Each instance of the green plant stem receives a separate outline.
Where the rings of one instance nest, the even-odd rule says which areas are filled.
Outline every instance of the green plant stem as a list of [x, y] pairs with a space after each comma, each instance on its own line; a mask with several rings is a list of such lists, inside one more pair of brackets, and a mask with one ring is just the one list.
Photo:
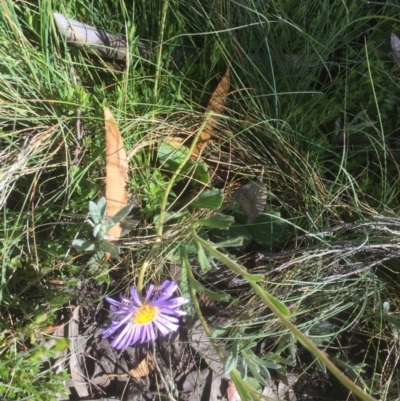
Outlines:
[[347, 388], [356, 395], [365, 401], [376, 401], [375, 399], [366, 393], [356, 385], [346, 376], [330, 361], [328, 356], [325, 352], [321, 350], [288, 319], [285, 317], [268, 297], [265, 292], [257, 283], [249, 282], [253, 289], [280, 320], [296, 337], [302, 344], [306, 348], [325, 365], [328, 370]]
[[212, 337], [212, 334], [202, 313], [196, 296], [196, 291], [193, 285], [193, 283], [195, 280], [192, 273], [188, 260], [186, 264], [188, 266], [187, 270], [189, 289], [192, 303], [203, 328], [203, 329], [216, 353], [222, 362], [224, 362], [225, 358], [216, 343]]
[[[301, 344], [323, 363], [327, 368], [343, 385], [360, 398], [365, 401], [376, 401], [375, 399], [366, 393], [356, 385], [346, 376], [330, 361], [328, 356], [325, 352], [321, 350], [305, 335], [276, 307], [275, 303], [271, 300], [272, 296], [255, 282], [248, 279], [246, 275], [249, 275], [244, 268], [231, 260], [212, 246], [211, 244], [197, 236], [194, 229], [192, 227], [192, 234], [195, 240], [199, 242], [210, 255], [214, 256], [225, 263], [231, 270], [247, 279], [253, 289], [278, 318], [280, 319], [281, 323], [293, 333]], [[242, 272], [246, 273], [244, 276]]]
[[[196, 295], [196, 290], [192, 283], [196, 281], [191, 270], [189, 261], [186, 260], [187, 272], [189, 289], [191, 300], [197, 315], [199, 319], [203, 329], [216, 353], [223, 364], [225, 362], [225, 358], [215, 341], [212, 337], [212, 334], [202, 313]], [[243, 380], [238, 370], [234, 368], [231, 370], [230, 375], [238, 390], [242, 386], [249, 392], [252, 399], [259, 400], [260, 396], [250, 385]], [[187, 255], [186, 254], [183, 256], [187, 259]]]
[[205, 247], [210, 255], [215, 257], [227, 265], [238, 275], [240, 275], [250, 281], [259, 281], [264, 279], [264, 276], [261, 274], [252, 274], [248, 273], [246, 269], [242, 266], [228, 258], [227, 256], [222, 253], [218, 251], [213, 247], [206, 241], [199, 237], [196, 232], [195, 228], [192, 224], [192, 228], [191, 232], [193, 237], [195, 241], [199, 243]]
[[161, 210], [160, 212], [158, 229], [157, 230], [156, 241], [161, 242], [162, 235], [167, 205], [169, 194], [176, 180], [180, 174], [183, 168], [189, 160], [197, 143], [200, 136], [212, 115], [212, 113], [208, 113], [201, 126], [196, 134], [187, 154], [177, 169], [172, 176], [170, 181], [167, 186], [161, 205]]
[[141, 294], [142, 296], [142, 292], [144, 281], [144, 279], [145, 273], [153, 258], [157, 252], [158, 251], [159, 241], [158, 243], [156, 238], [156, 242], [153, 245], [149, 252], [146, 256], [141, 266], [138, 279], [137, 290], [140, 296]]
[[[365, 48], [366, 62], [372, 90], [375, 103], [377, 111], [377, 115], [379, 120], [380, 129], [380, 133], [382, 137], [382, 145], [384, 162], [384, 166], [383, 170], [385, 175], [387, 171], [387, 158], [386, 141], [384, 133], [384, 129], [380, 110], [376, 93], [375, 88], [374, 80], [372, 75], [368, 52], [368, 47], [366, 37], [364, 37], [365, 43]], [[387, 193], [387, 180], [381, 180], [382, 189], [382, 193]]]
[[154, 101], [155, 105], [157, 103], [158, 93], [158, 88], [160, 76], [161, 68], [161, 62], [163, 46], [164, 33], [165, 29], [166, 20], [167, 12], [169, 4], [169, 0], [164, 0], [162, 12], [161, 30], [160, 35], [160, 43], [157, 55], [156, 70], [156, 75], [154, 85]]
[[164, 225], [165, 216], [167, 207], [168, 197], [173, 186], [176, 180], [184, 167], [190, 158], [194, 148], [196, 145], [200, 136], [209, 120], [212, 117], [213, 113], [211, 112], [206, 114], [205, 118], [202, 124], [194, 137], [193, 141], [185, 157], [182, 162], [176, 170], [172, 176], [169, 182], [165, 191], [163, 199], [161, 204], [161, 208], [159, 218], [159, 223], [154, 244], [149, 252], [146, 256], [144, 260], [140, 269], [137, 286], [137, 289], [140, 295], [143, 289], [144, 279], [145, 273], [153, 258], [157, 252], [158, 248], [162, 241], [162, 237]]

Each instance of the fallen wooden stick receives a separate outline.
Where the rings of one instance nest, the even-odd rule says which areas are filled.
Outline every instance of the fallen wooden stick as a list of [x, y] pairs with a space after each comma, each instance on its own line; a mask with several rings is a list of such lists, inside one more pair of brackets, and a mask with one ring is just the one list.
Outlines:
[[[66, 37], [67, 42], [76, 47], [84, 48], [88, 53], [97, 55], [102, 58], [116, 59], [122, 61], [126, 59], [127, 51], [127, 41], [125, 35], [113, 34], [99, 28], [94, 27], [66, 17], [62, 14], [56, 12], [54, 15], [55, 22], [61, 34]], [[149, 44], [143, 41], [138, 41], [137, 47], [141, 58], [150, 61], [155, 61], [155, 56]], [[193, 48], [188, 48], [181, 46], [173, 50], [175, 60], [192, 55], [197, 55], [197, 50]]]
[[[80, 22], [72, 19], [67, 18], [63, 15], [59, 13], [54, 13], [54, 18], [58, 28], [60, 31], [66, 38], [68, 42], [77, 47], [84, 48], [88, 53], [95, 54], [103, 58], [110, 58], [118, 60], [125, 60], [127, 52], [127, 42], [125, 36], [116, 34], [112, 34], [103, 30]], [[140, 56], [148, 60], [152, 60], [153, 56], [149, 45], [139, 41], [138, 46]]]
[[[63, 14], [55, 12], [53, 15], [57, 26], [62, 35], [66, 38], [67, 42], [76, 47], [84, 48], [88, 53], [97, 55], [98, 57], [125, 61], [127, 53], [127, 41], [125, 35], [113, 34], [102, 29], [94, 27], [66, 17]], [[174, 45], [172, 56], [175, 65], [179, 67], [183, 65], [188, 57], [200, 55], [198, 50], [192, 47]], [[299, 54], [280, 54], [272, 57], [275, 63], [279, 61], [284, 64], [289, 64], [295, 69], [301, 69], [305, 58]], [[151, 62], [155, 62], [155, 53], [149, 44], [144, 41], [138, 41], [137, 48], [141, 58]], [[259, 66], [269, 63], [269, 55], [247, 54], [249, 60]], [[312, 56], [308, 61], [307, 68], [313, 68], [319, 64], [319, 60]]]

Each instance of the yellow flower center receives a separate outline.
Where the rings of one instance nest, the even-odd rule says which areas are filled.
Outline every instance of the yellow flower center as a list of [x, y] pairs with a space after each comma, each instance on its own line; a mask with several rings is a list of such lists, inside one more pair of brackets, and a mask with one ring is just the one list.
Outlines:
[[158, 308], [147, 304], [143, 304], [143, 305], [139, 307], [132, 319], [132, 323], [138, 325], [144, 325], [149, 323], [153, 321], [156, 317], [158, 313]]

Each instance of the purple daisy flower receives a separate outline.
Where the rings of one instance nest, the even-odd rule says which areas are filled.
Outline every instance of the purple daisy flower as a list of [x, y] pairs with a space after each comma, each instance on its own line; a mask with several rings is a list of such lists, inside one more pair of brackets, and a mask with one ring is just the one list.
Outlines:
[[145, 343], [154, 341], [156, 339], [155, 326], [162, 335], [166, 335], [178, 329], [179, 317], [187, 313], [180, 310], [180, 306], [188, 302], [185, 298], [173, 296], [178, 287], [176, 283], [166, 280], [159, 287], [155, 292], [155, 285], [150, 285], [145, 298], [141, 300], [137, 290], [133, 287], [130, 288], [131, 297], [127, 298], [120, 294], [121, 302], [115, 300], [107, 296], [104, 298], [111, 304], [110, 311], [121, 318], [118, 320], [113, 320], [110, 327], [102, 334], [103, 338], [108, 338], [120, 329], [119, 333], [114, 337], [110, 345], [116, 349], [125, 349], [137, 343]]

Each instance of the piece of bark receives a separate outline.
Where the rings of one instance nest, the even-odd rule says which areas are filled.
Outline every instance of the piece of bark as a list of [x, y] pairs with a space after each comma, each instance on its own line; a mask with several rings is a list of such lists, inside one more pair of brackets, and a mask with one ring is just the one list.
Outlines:
[[83, 354], [86, 344], [86, 340], [83, 336], [79, 335], [79, 312], [80, 308], [79, 306], [74, 309], [68, 328], [68, 336], [71, 342], [70, 349], [71, 354], [70, 359], [70, 364], [71, 380], [70, 387], [74, 387], [77, 393], [81, 398], [85, 397], [89, 397], [89, 394], [85, 377], [82, 367], [85, 362], [84, 354]]
[[[127, 204], [128, 200], [128, 193], [127, 189], [128, 181], [128, 172], [129, 168], [126, 153], [121, 134], [114, 118], [109, 109], [105, 107], [104, 111], [106, 138], [106, 187], [107, 211], [107, 218], [111, 218]], [[122, 232], [122, 226], [117, 224], [108, 231], [107, 235], [113, 239], [119, 239]]]
[[204, 360], [213, 371], [218, 375], [223, 376], [224, 372], [223, 364], [219, 358], [216, 354], [214, 349], [212, 345], [199, 320], [197, 320], [194, 324], [189, 333], [189, 342], [191, 346]]
[[[50, 337], [44, 337], [49, 339], [45, 341], [41, 333], [36, 336], [36, 340], [43, 346], [48, 349], [50, 349], [56, 345], [58, 339], [66, 338], [66, 324], [62, 324], [57, 327]], [[54, 357], [54, 363], [52, 364], [52, 368], [57, 374], [63, 371], [69, 360], [68, 349], [69, 348], [55, 352]], [[57, 401], [70, 401], [70, 392], [69, 388], [65, 385], [65, 394], [56, 394]], [[41, 354], [40, 359], [44, 362], [49, 362], [49, 357]], [[52, 327], [48, 327], [46, 331], [48, 332], [51, 331]]]

